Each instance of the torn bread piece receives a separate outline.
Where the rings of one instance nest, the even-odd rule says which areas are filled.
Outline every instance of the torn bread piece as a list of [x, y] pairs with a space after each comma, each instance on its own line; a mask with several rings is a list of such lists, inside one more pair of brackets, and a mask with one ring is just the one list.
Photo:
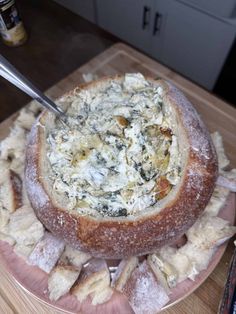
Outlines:
[[159, 266], [155, 263], [155, 260], [153, 260], [151, 255], [150, 254], [147, 258], [147, 262], [150, 267], [152, 270], [157, 280], [165, 290], [168, 296], [170, 293], [170, 287], [169, 287], [164, 273], [160, 270]]
[[[10, 161], [0, 158], [0, 174], [1, 172], [0, 180], [0, 184], [1, 184], [5, 181], [5, 177], [6, 177], [9, 171], [10, 167]], [[0, 150], [0, 154], [1, 156], [1, 152]]]
[[139, 262], [137, 257], [135, 256], [125, 259], [123, 259], [119, 264], [115, 273], [112, 279], [111, 286], [115, 288], [116, 290], [121, 291], [122, 291], [125, 284], [130, 277], [135, 268], [137, 267]]
[[15, 244], [15, 239], [12, 237], [4, 233], [5, 232], [0, 232], [0, 240], [8, 243], [12, 246]]
[[156, 254], [152, 254], [148, 256], [147, 261], [148, 264], [151, 268], [157, 279], [165, 290], [168, 295], [170, 292], [170, 288], [172, 288], [176, 286], [178, 277], [176, 269], [166, 261], [165, 262]]
[[207, 269], [208, 266], [216, 249], [216, 247], [211, 248], [207, 249], [203, 249], [198, 247], [194, 244], [190, 242], [188, 242], [187, 244], [180, 249], [178, 253], [181, 254], [178, 256], [183, 256], [187, 257], [190, 263], [190, 265], [188, 269], [187, 277], [185, 278], [188, 278], [194, 281], [196, 276], [202, 271], [206, 269]]
[[[177, 283], [181, 282], [187, 278], [192, 276], [195, 272], [194, 266], [192, 264], [191, 260], [185, 254], [181, 253], [180, 249], [177, 249], [169, 246], [165, 246], [158, 251], [158, 255], [164, 264], [167, 265], [169, 264], [174, 271], [172, 272], [176, 275], [174, 276], [176, 283]], [[181, 249], [183, 248], [182, 246]]]
[[10, 161], [10, 168], [16, 172], [17, 174], [22, 175], [24, 168], [25, 155], [26, 139], [27, 132], [22, 128], [19, 126], [14, 126], [11, 130], [10, 134], [4, 140], [0, 142], [0, 158], [6, 160]]
[[34, 246], [35, 245], [27, 245], [19, 243], [15, 243], [14, 247], [14, 251], [17, 255], [18, 256], [19, 256], [26, 260], [33, 250]]
[[188, 242], [192, 242], [195, 246], [204, 250], [213, 248], [220, 245], [233, 236], [236, 232], [236, 226], [230, 226], [229, 222], [221, 218], [217, 217], [210, 217], [206, 214], [203, 214], [197, 221], [186, 233], [187, 239], [188, 237]]
[[158, 283], [151, 269], [146, 260], [141, 264], [140, 264], [138, 268], [134, 270], [131, 276], [125, 285], [123, 290], [123, 294], [127, 297], [132, 308], [136, 314], [156, 314], [165, 305], [169, 302], [169, 298], [163, 287]]
[[219, 172], [219, 176], [216, 183], [221, 186], [226, 188], [233, 192], [236, 192], [236, 169], [233, 169], [229, 171], [225, 171], [224, 169], [228, 167], [230, 163], [230, 162], [225, 153], [222, 137], [219, 132], [214, 132], [211, 136], [217, 153], [218, 159]]
[[50, 272], [56, 264], [63, 252], [65, 245], [64, 241], [55, 237], [50, 233], [49, 232], [45, 232], [44, 237], [38, 242], [30, 255], [28, 259], [28, 263], [31, 265], [37, 266], [41, 269], [47, 273], [51, 273]]
[[57, 265], [52, 271], [49, 276], [48, 284], [49, 292], [49, 298], [54, 301], [58, 300], [61, 296], [65, 295], [71, 288], [79, 276], [81, 270], [84, 263], [85, 263], [92, 257], [88, 254], [72, 248], [70, 246], [66, 245], [65, 249], [59, 260]]
[[9, 222], [10, 218], [10, 212], [3, 206], [2, 205], [1, 200], [0, 203], [0, 231], [5, 232], [6, 232], [6, 228]]
[[217, 216], [220, 210], [222, 209], [226, 202], [230, 192], [229, 190], [221, 186], [217, 185], [216, 185], [214, 189], [213, 193], [204, 211], [204, 213], [206, 213], [210, 216]]
[[109, 301], [112, 296], [113, 292], [113, 289], [109, 286], [102, 289], [92, 294], [92, 305], [96, 305], [105, 303], [105, 302]]
[[[8, 210], [13, 208], [11, 200], [14, 199], [11, 195], [11, 187], [9, 190], [9, 184], [6, 183], [6, 181], [9, 182], [11, 181], [5, 178], [9, 178], [9, 170], [10, 164], [7, 160], [0, 159], [0, 174], [1, 172], [0, 181], [0, 230], [3, 231], [3, 230], [8, 223], [9, 222], [10, 212], [14, 210]], [[10, 195], [7, 194], [9, 193]]]
[[16, 125], [28, 131], [30, 130], [32, 126], [35, 121], [35, 117], [36, 119], [34, 112], [33, 112], [27, 107], [21, 109], [17, 118], [14, 123]]
[[93, 258], [89, 262], [83, 269], [80, 276], [77, 284], [72, 290], [72, 294], [74, 294], [80, 302], [84, 301], [89, 295], [92, 299], [92, 304], [94, 305], [103, 303], [109, 300], [112, 294], [112, 290], [110, 287], [110, 275], [108, 267], [106, 261], [102, 259]]
[[226, 188], [233, 192], [236, 192], [236, 169], [233, 169], [229, 171], [220, 171], [220, 176], [218, 178], [216, 183], [221, 186]]
[[220, 170], [223, 169], [225, 169], [228, 165], [229, 167], [230, 162], [225, 153], [222, 136], [221, 135], [217, 130], [216, 132], [212, 133], [211, 136], [213, 143], [215, 147], [218, 159], [218, 166]]
[[62, 296], [69, 292], [71, 288], [77, 279], [80, 273], [82, 266], [78, 267], [76, 267], [72, 265], [61, 263], [59, 262], [57, 266], [53, 269], [49, 276], [48, 282], [49, 296], [50, 300], [56, 301], [57, 300]]
[[7, 230], [7, 234], [15, 239], [16, 243], [15, 249], [17, 253], [23, 256], [28, 256], [31, 252], [38, 241], [43, 237], [44, 233], [44, 228], [40, 221], [36, 217], [33, 210], [30, 206], [23, 206], [10, 215], [10, 219], [6, 229]]
[[188, 239], [187, 243], [179, 249], [167, 246], [160, 249], [158, 253], [161, 257], [164, 264], [168, 263], [173, 266], [177, 273], [177, 281], [178, 283], [188, 278], [192, 280], [203, 270], [207, 268], [210, 261], [217, 247], [230, 238], [236, 231], [236, 227], [229, 225], [229, 222], [218, 217], [214, 217], [204, 214], [197, 221], [187, 232], [186, 235]]
[[166, 247], [159, 252], [161, 256], [165, 263], [169, 263], [173, 267], [175, 268], [177, 275], [177, 284], [187, 279], [195, 280], [195, 278], [202, 270], [206, 269], [211, 259], [215, 249], [210, 249], [204, 250], [197, 247], [191, 243], [188, 243], [179, 249], [177, 249], [170, 247]]
[[66, 246], [61, 258], [64, 262], [65, 263], [70, 264], [74, 266], [79, 268], [84, 264], [89, 261], [92, 257], [90, 254], [82, 252], [67, 245]]
[[3, 182], [0, 183], [0, 207], [2, 207], [11, 213], [15, 211], [18, 208], [22, 206], [22, 183], [21, 179], [18, 174], [13, 171], [13, 170], [9, 169], [9, 170], [5, 172]]

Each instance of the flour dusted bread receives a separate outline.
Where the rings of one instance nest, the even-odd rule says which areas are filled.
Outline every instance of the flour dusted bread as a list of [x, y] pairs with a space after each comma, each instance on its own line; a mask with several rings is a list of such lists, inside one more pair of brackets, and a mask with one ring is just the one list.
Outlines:
[[110, 275], [108, 267], [105, 260], [93, 258], [89, 262], [83, 270], [76, 286], [72, 289], [72, 293], [76, 296], [79, 301], [82, 302], [89, 296], [91, 297], [93, 305], [101, 304], [109, 300], [113, 292], [113, 291], [110, 287]]
[[14, 212], [15, 212], [15, 210], [22, 206], [22, 183], [21, 179], [18, 174], [16, 174], [13, 170], [9, 169], [8, 168], [8, 163], [4, 161], [0, 161], [0, 166], [2, 177], [0, 180], [0, 230], [4, 230], [3, 229], [8, 223], [10, 218], [10, 214]]
[[79, 275], [82, 268], [82, 264], [78, 267], [71, 264], [69, 260], [64, 258], [66, 257], [62, 255], [58, 263], [49, 274], [48, 284], [49, 296], [50, 300], [54, 300], [55, 301], [59, 299], [62, 296], [69, 292], [71, 288], [77, 279]]
[[69, 292], [71, 288], [79, 277], [81, 270], [83, 266], [91, 257], [90, 255], [74, 249], [68, 246], [66, 246], [64, 251], [59, 260], [57, 264], [49, 274], [48, 284], [49, 296], [50, 299], [56, 301], [62, 296]]
[[66, 246], [61, 258], [62, 259], [66, 262], [65, 263], [72, 265], [75, 267], [80, 268], [80, 267], [91, 259], [91, 256], [88, 254], [73, 248], [67, 245]]
[[67, 127], [46, 110], [42, 113], [30, 132], [26, 155], [26, 185], [29, 198], [38, 218], [53, 234], [62, 238], [70, 245], [94, 256], [105, 258], [121, 258], [154, 252], [158, 248], [173, 241], [185, 233], [203, 211], [211, 196], [217, 176], [217, 160], [210, 136], [194, 108], [181, 92], [168, 82], [146, 78], [139, 74], [128, 74], [124, 76], [102, 79], [82, 86], [64, 97], [59, 103], [64, 106], [68, 116]]
[[37, 242], [43, 237], [44, 233], [44, 228], [40, 221], [36, 217], [33, 210], [30, 206], [24, 205], [16, 210], [15, 212], [10, 215], [9, 223], [6, 228], [6, 231], [8, 235], [15, 239], [16, 243], [14, 250], [20, 255], [24, 257], [29, 255], [32, 251]]
[[0, 231], [0, 240], [3, 241], [7, 242], [8, 243], [12, 246], [15, 244], [15, 239], [12, 237], [8, 235], [7, 234]]
[[218, 161], [219, 169], [224, 169], [228, 167], [230, 163], [229, 159], [228, 158], [225, 153], [223, 142], [223, 140], [221, 135], [218, 131], [211, 134], [211, 135], [213, 142], [214, 146], [215, 146], [218, 158]]
[[138, 266], [138, 262], [139, 262], [137, 257], [134, 256], [127, 259], [123, 259], [119, 264], [116, 271], [113, 276], [111, 284], [116, 290], [121, 291], [124, 287], [127, 281], [130, 277], [135, 268]]
[[147, 262], [150, 267], [155, 275], [158, 281], [165, 290], [168, 295], [170, 292], [170, 288], [172, 288], [176, 286], [177, 282], [177, 272], [174, 267], [172, 267], [169, 263], [165, 261], [165, 262], [156, 254], [152, 254], [147, 257]]
[[63, 252], [65, 245], [65, 244], [62, 240], [58, 239], [52, 235], [48, 232], [45, 232], [43, 237], [37, 244], [34, 248], [28, 259], [29, 264], [32, 265], [37, 266], [41, 269], [47, 273], [50, 273], [56, 264]]
[[124, 287], [123, 292], [128, 299], [131, 306], [135, 314], [141, 314], [145, 313], [150, 314], [154, 314], [158, 312], [165, 305], [169, 302], [169, 298], [164, 289], [157, 281], [151, 269], [146, 260], [135, 270], [134, 270], [131, 276]]
[[236, 233], [236, 226], [231, 226], [229, 222], [219, 217], [211, 217], [211, 220], [206, 212], [197, 221], [186, 233], [189, 242], [194, 243], [195, 246], [203, 249], [204, 250], [210, 249], [218, 246], [223, 243], [230, 238]]
[[232, 169], [231, 171], [227, 171], [227, 172], [222, 170], [220, 171], [220, 175], [217, 180], [217, 184], [228, 189], [233, 192], [236, 192], [236, 169]]
[[5, 175], [2, 183], [0, 183], [0, 196], [2, 204], [3, 207], [7, 210], [12, 213], [13, 212], [18, 208], [22, 206], [22, 182], [20, 176], [12, 170], [10, 168], [9, 170], [5, 172]]

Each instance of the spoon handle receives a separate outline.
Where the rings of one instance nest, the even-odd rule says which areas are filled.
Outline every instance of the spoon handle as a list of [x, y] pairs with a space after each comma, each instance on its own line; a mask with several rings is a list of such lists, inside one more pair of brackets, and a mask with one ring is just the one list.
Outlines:
[[65, 116], [65, 114], [62, 109], [57, 106], [54, 102], [45, 95], [37, 88], [10, 63], [1, 55], [0, 56], [0, 76], [1, 76], [23, 91], [42, 105], [53, 112], [57, 115], [61, 116]]

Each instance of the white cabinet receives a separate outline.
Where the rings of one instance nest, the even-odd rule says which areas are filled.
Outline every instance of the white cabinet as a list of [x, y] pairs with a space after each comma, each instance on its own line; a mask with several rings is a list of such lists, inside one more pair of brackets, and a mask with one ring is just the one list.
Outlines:
[[97, 21], [99, 26], [124, 40], [146, 52], [150, 52], [151, 38], [150, 34], [152, 18], [152, 10], [153, 0], [117, 0], [113, 1], [109, 0], [96, 0], [97, 14]]
[[96, 0], [98, 25], [136, 47], [147, 53], [164, 64], [208, 89], [212, 89], [219, 75], [228, 53], [235, 37], [236, 24], [233, 20], [215, 17], [199, 9], [193, 7], [181, 1], [171, 0]]
[[[151, 56], [176, 71], [208, 89], [212, 90], [222, 68], [235, 37], [236, 29], [236, 21], [232, 19], [223, 18], [223, 13], [230, 15], [234, 7], [235, 0], [149, 0], [54, 0], [76, 13], [97, 24], [104, 29]], [[217, 3], [217, 13], [223, 12], [221, 16], [215, 16], [212, 8], [216, 8]], [[211, 9], [211, 13], [206, 11]]]
[[190, 5], [192, 4], [193, 5], [201, 9], [219, 17], [224, 17], [229, 18], [233, 15], [236, 8], [236, 0], [178, 0], [176, 1], [184, 2]]
[[213, 89], [215, 83], [223, 65], [235, 37], [235, 25], [228, 22], [213, 17], [207, 14], [174, 0], [163, 0], [155, 2], [155, 11], [159, 15], [160, 23], [160, 31], [155, 35], [153, 35], [152, 45], [150, 53], [154, 58], [159, 54], [159, 60], [170, 67], [210, 90]]
[[96, 23], [96, 17], [95, 4], [95, 0], [53, 0], [58, 3], [77, 14], [90, 21], [94, 23]]

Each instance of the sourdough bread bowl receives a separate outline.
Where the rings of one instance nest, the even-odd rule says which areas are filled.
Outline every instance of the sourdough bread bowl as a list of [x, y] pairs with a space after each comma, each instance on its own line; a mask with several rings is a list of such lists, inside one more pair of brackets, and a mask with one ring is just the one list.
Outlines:
[[29, 198], [37, 216], [47, 229], [74, 247], [98, 257], [110, 259], [150, 253], [162, 246], [171, 243], [186, 232], [193, 224], [204, 209], [212, 194], [218, 173], [218, 168], [216, 154], [208, 132], [193, 106], [179, 90], [167, 81], [144, 78], [141, 74], [125, 74], [127, 75], [101, 79], [81, 86], [61, 98], [58, 102], [67, 112], [68, 118], [66, 125], [48, 111], [44, 111], [32, 127], [27, 145], [25, 174], [26, 186]]

